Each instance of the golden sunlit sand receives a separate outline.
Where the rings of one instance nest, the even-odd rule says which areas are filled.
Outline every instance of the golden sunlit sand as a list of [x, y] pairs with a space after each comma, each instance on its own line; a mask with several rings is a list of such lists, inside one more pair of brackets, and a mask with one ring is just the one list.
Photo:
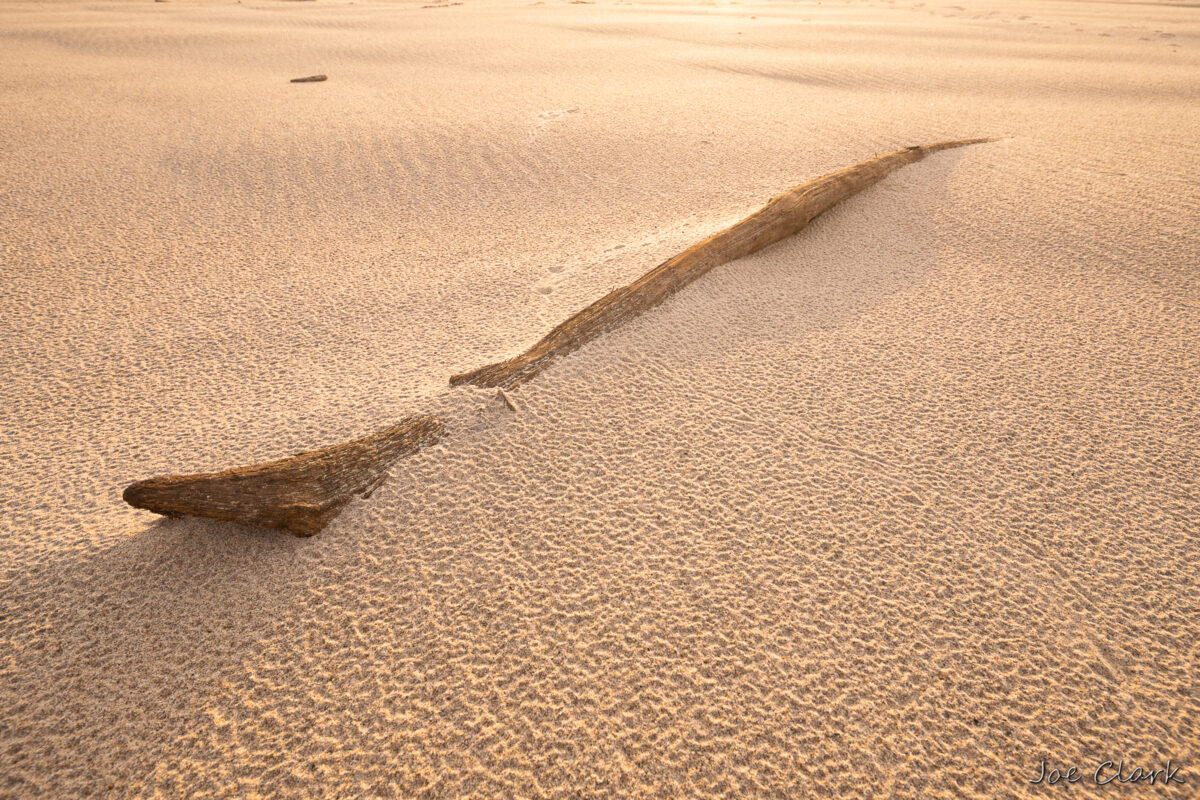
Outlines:
[[[453, 798], [1190, 796], [1200, 782], [1197, 674], [1200, 542], [1200, 11], [1183, 2], [536, 2], [4, 2], [0, 6], [0, 554], [0, 797]], [[256, 464], [362, 437], [421, 414], [447, 421], [443, 436], [401, 460], [311, 539], [214, 520], [161, 518], [121, 502], [131, 480]], [[843, 201], [796, 235], [717, 269], [502, 393], [448, 378], [519, 357], [566, 319], [800, 183], [907, 145], [978, 137], [997, 141], [934, 154]], [[1179, 764], [1184, 785], [1097, 786], [1094, 772], [1106, 759], [1146, 771]], [[1044, 764], [1083, 775], [1072, 787], [1033, 784]]]

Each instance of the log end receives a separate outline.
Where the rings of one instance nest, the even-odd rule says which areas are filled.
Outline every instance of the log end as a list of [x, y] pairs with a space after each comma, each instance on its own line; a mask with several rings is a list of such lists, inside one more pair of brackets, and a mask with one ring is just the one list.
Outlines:
[[176, 519], [186, 516], [214, 519], [282, 531], [304, 538], [314, 535], [324, 529], [349, 501], [351, 494], [337, 501], [323, 504], [303, 501], [287, 502], [269, 496], [259, 497], [255, 503], [248, 497], [237, 497], [215, 477], [181, 475], [156, 477], [131, 484], [122, 492], [122, 499], [131, 506]]
[[396, 460], [442, 438], [446, 423], [433, 416], [412, 417], [397, 425], [355, 441], [300, 454], [276, 461], [212, 473], [161, 476], [135, 482], [124, 489], [122, 498], [131, 506], [171, 517], [196, 516], [285, 531], [304, 538], [320, 532], [356, 496], [374, 490], [386, 477], [388, 467]]

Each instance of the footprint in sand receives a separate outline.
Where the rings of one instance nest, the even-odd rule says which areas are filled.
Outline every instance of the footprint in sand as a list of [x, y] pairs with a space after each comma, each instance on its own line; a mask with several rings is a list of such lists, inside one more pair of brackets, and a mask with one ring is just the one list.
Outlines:
[[[546, 282], [532, 287], [534, 291], [544, 296], [552, 294], [563, 279], [561, 274], [568, 270], [568, 266], [578, 266], [577, 261], [571, 264], [560, 263], [549, 266], [547, 270], [550, 275], [546, 277]], [[616, 259], [626, 247], [626, 244], [622, 243], [607, 248], [600, 254], [593, 257], [589, 261], [599, 263], [608, 263]], [[561, 276], [557, 279], [549, 276]]]
[[579, 112], [579, 107], [573, 107], [575, 108], [550, 110], [541, 112], [536, 115], [536, 121], [530, 132], [530, 138], [536, 138], [547, 126], [563, 117]]
[[576, 106], [575, 108], [544, 111], [538, 114], [538, 119], [544, 122], [549, 122], [570, 114], [576, 113], [580, 110]]

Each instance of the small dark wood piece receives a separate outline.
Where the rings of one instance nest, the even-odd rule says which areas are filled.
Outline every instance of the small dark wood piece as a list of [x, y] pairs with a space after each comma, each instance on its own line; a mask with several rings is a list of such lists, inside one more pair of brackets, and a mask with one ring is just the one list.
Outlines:
[[801, 185], [771, 199], [763, 208], [730, 227], [690, 247], [624, 287], [618, 288], [557, 326], [539, 342], [516, 357], [451, 377], [450, 384], [509, 388], [525, 382], [547, 367], [554, 359], [571, 351], [651, 308], [717, 266], [749, 254], [800, 231], [822, 212], [884, 178], [895, 170], [941, 150], [994, 140], [990, 139], [967, 139], [910, 147], [874, 158]]
[[290, 82], [295, 83], [322, 82], [327, 80], [327, 76], [323, 74], [315, 75], [291, 79]]
[[355, 495], [368, 494], [386, 479], [390, 464], [442, 438], [445, 422], [433, 416], [416, 416], [359, 440], [299, 454], [277, 461], [213, 473], [157, 477], [133, 483], [124, 490], [123, 499], [132, 506], [173, 517], [186, 515], [211, 518], [283, 530], [305, 538], [321, 531]]

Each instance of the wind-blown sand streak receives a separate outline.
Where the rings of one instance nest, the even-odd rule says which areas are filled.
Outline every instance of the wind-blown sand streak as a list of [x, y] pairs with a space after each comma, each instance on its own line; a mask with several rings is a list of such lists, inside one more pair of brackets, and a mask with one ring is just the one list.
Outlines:
[[280, 460], [214, 473], [156, 477], [131, 484], [123, 493], [124, 500], [132, 506], [171, 516], [192, 515], [284, 530], [298, 536], [310, 536], [321, 531], [355, 495], [367, 495], [386, 478], [386, 470], [394, 461], [440, 439], [446, 426], [442, 420], [431, 416], [417, 416], [361, 439], [300, 454]]
[[698, 243], [666, 261], [632, 283], [615, 290], [563, 322], [532, 347], [517, 357], [451, 377], [451, 385], [472, 384], [485, 387], [511, 387], [526, 381], [545, 369], [554, 358], [565, 354], [657, 304], [717, 266], [745, 256], [796, 233], [829, 208], [883, 179], [895, 170], [941, 150], [991, 141], [985, 137], [908, 147], [829, 174], [796, 187], [771, 199], [764, 207], [730, 227]]
[[[322, 530], [355, 495], [368, 491], [386, 478], [387, 466], [442, 436], [444, 424], [439, 418], [414, 417], [362, 439], [263, 464], [215, 473], [158, 477], [131, 484], [122, 495], [128, 504], [163, 514], [207, 517], [285, 530], [297, 536], [310, 536]], [[568, 319], [519, 357], [451, 377], [451, 385], [473, 384], [485, 387], [510, 387], [527, 381], [547, 367], [551, 361], [654, 306], [715, 267], [747, 255], [800, 231], [822, 212], [884, 178], [893, 171], [937, 151], [992, 140], [968, 139], [905, 148], [810, 181], [773, 198], [762, 209], [664, 262], [629, 285], [615, 290]], [[515, 411], [512, 401], [504, 394], [504, 402]]]

